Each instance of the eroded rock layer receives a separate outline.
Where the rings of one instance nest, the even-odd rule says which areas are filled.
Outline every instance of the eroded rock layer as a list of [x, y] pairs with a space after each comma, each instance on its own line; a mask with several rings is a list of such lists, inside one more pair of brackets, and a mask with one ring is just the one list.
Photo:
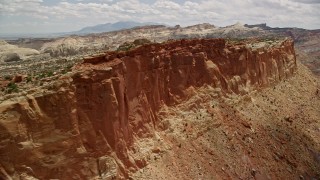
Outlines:
[[83, 63], [74, 67], [72, 77], [64, 76], [46, 88], [25, 96], [5, 101], [0, 104], [0, 163], [0, 175], [4, 178], [33, 177], [41, 179], [55, 178], [66, 179], [101, 178], [106, 179], [116, 177], [128, 177], [128, 172], [136, 170], [145, 166], [147, 162], [141, 158], [130, 155], [132, 145], [138, 138], [152, 137], [155, 129], [162, 129], [157, 114], [161, 106], [178, 104], [193, 95], [192, 89], [208, 85], [220, 92], [221, 96], [228, 94], [235, 94], [244, 95], [252, 90], [274, 84], [292, 75], [296, 69], [296, 61], [293, 42], [288, 39], [281, 41], [268, 43], [256, 41], [248, 43], [229, 44], [223, 39], [176, 40], [168, 43], [146, 45], [127, 52], [110, 52], [94, 57], [85, 59]]

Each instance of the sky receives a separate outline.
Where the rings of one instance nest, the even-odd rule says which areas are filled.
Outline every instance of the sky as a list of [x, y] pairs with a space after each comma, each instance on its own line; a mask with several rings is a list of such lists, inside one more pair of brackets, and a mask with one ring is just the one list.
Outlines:
[[107, 23], [112, 23], [120, 21], [153, 22], [160, 23], [173, 26], [178, 24], [182, 26], [192, 25], [200, 23], [210, 23], [220, 27], [237, 23], [250, 24], [266, 23], [272, 27], [297, 27], [309, 29], [320, 29], [320, 0], [186, 0], [87, 0], [0, 0], [0, 33], [22, 33], [29, 34], [61, 32], [67, 32], [79, 30], [84, 27]]

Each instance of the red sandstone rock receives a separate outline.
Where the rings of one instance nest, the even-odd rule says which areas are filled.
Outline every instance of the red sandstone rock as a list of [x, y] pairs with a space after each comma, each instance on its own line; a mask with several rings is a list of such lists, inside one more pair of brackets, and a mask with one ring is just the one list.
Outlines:
[[22, 82], [23, 78], [23, 76], [21, 75], [16, 75], [13, 79], [14, 84], [15, 83], [18, 83]]
[[[191, 87], [200, 87], [207, 84], [220, 89], [223, 94], [229, 93], [246, 94], [245, 87], [250, 86], [258, 88], [278, 82], [294, 73], [296, 66], [296, 61], [292, 40], [286, 40], [273, 47], [248, 48], [245, 44], [232, 45], [228, 44], [222, 39], [202, 39], [198, 40], [180, 40], [167, 43], [146, 45], [124, 53], [111, 52], [107, 54], [85, 59], [83, 64], [78, 65], [72, 70], [77, 71], [71, 79], [61, 79], [57, 91], [40, 94], [29, 95], [17, 102], [1, 103], [0, 108], [0, 114], [11, 114], [1, 117], [0, 125], [1, 153], [1, 163], [5, 172], [0, 177], [15, 176], [20, 172], [19, 167], [23, 165], [31, 169], [36, 177], [42, 179], [54, 178], [69, 179], [76, 176], [83, 179], [90, 177], [109, 177], [121, 175], [127, 176], [128, 169], [136, 169], [141, 166], [141, 161], [135, 159], [127, 153], [136, 138], [141, 137], [151, 136], [159, 121], [157, 117], [157, 113], [161, 106], [176, 104], [188, 97], [189, 93], [187, 89]], [[114, 171], [107, 172], [107, 166]]]

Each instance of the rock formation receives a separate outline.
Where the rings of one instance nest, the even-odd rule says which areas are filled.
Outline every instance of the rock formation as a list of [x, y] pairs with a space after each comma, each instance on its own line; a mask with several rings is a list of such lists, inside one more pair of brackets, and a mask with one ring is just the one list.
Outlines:
[[4, 40], [0, 40], [0, 63], [7, 62], [20, 61], [21, 59], [25, 59], [31, 56], [38, 55], [39, 53], [37, 50], [28, 48], [21, 48], [14, 45], [9, 44], [5, 41]]
[[296, 59], [292, 40], [287, 39], [270, 43], [257, 41], [231, 44], [222, 39], [196, 39], [172, 41], [166, 43], [145, 45], [126, 52], [110, 52], [94, 57], [84, 59], [84, 62], [75, 66], [71, 77], [64, 76], [40, 91], [32, 92], [23, 97], [16, 97], [5, 101], [0, 104], [0, 178], [34, 177], [41, 179], [55, 178], [59, 179], [110, 178], [128, 178], [128, 173], [133, 172], [146, 165], [146, 160], [131, 155], [133, 143], [139, 138], [152, 137], [155, 130], [159, 128], [160, 120], [157, 115], [161, 107], [179, 104], [191, 96], [189, 88], [199, 88], [205, 85], [209, 85], [218, 90], [224, 96], [230, 94], [244, 95], [253, 90], [272, 85], [292, 75], [296, 69]]

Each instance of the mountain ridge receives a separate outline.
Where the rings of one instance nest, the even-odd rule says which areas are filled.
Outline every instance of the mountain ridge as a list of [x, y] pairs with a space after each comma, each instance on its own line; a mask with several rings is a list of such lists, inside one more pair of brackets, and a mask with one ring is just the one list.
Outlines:
[[[186, 26], [182, 26], [178, 24], [174, 26], [168, 25], [162, 23], [148, 22], [124, 21], [117, 21], [119, 22], [111, 23], [98, 24], [91, 26], [87, 26], [75, 31], [62, 32], [40, 33], [31, 33], [33, 34], [25, 33], [0, 33], [0, 39], [9, 40], [17, 40], [21, 38], [56, 38], [69, 36], [76, 35], [80, 35], [80, 36], [93, 34], [106, 33], [115, 31], [128, 30], [138, 27], [142, 28], [145, 26], [159, 25], [164, 26], [169, 28], [171, 27], [178, 28], [189, 28], [193, 27], [202, 26], [206, 28], [225, 28], [234, 26], [240, 23], [237, 23], [225, 26], [216, 26], [215, 24], [207, 23], [200, 23]], [[277, 31], [285, 30], [289, 30], [293, 29], [300, 30], [317, 32], [320, 31], [319, 29], [306, 29], [298, 27], [271, 27], [265, 23], [255, 24], [251, 24], [241, 23], [243, 27], [250, 28], [259, 28], [263, 30], [279, 30]]]
[[126, 21], [120, 21], [113, 23], [109, 23], [99, 24], [92, 26], [88, 26], [83, 28], [78, 31], [71, 32], [73, 33], [78, 34], [82, 34], [99, 33], [108, 32], [120, 30], [133, 28], [138, 26], [155, 25], [159, 25], [159, 23], [148, 22], [142, 23], [144, 22]]

